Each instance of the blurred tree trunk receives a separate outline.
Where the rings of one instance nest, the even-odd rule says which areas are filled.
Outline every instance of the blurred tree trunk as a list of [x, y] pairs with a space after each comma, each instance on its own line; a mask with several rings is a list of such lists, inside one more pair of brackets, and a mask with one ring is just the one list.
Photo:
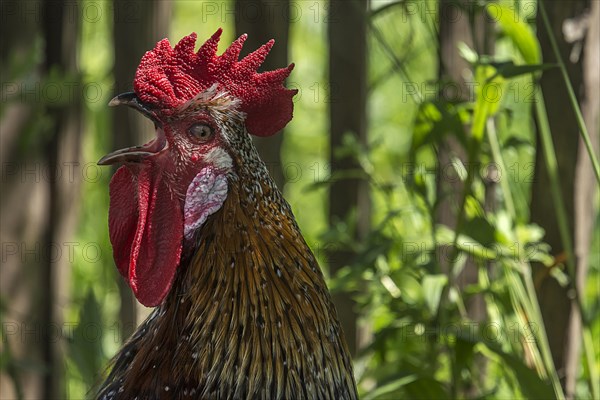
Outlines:
[[[593, 233], [594, 223], [597, 219], [591, 199], [598, 194], [598, 184], [595, 178], [591, 163], [582, 140], [579, 140], [579, 156], [577, 160], [575, 186], [575, 250], [578, 267], [576, 273], [576, 283], [579, 293], [585, 293], [586, 280], [591, 260], [589, 256]], [[600, 79], [600, 1], [591, 1], [589, 13], [587, 20], [587, 33], [585, 41], [583, 64], [584, 96], [581, 103], [583, 116], [594, 147], [595, 154], [599, 155], [600, 145]], [[569, 340], [567, 349], [566, 372], [566, 395], [571, 399], [575, 397], [575, 387], [580, 365], [580, 340]], [[571, 338], [581, 338], [581, 316], [576, 308], [573, 308], [567, 335]], [[598, 351], [597, 342], [594, 350]]]
[[[367, 53], [366, 34], [368, 2], [363, 0], [344, 1], [330, 1], [328, 32], [329, 40], [330, 125], [330, 157], [332, 180], [329, 191], [329, 226], [346, 221], [355, 213], [356, 231], [351, 233], [357, 241], [364, 239], [370, 225], [371, 211], [368, 181], [357, 178], [336, 180], [335, 176], [348, 170], [355, 170], [359, 168], [357, 161], [352, 156], [336, 157], [336, 150], [343, 145], [343, 137], [347, 134], [353, 135], [366, 149], [367, 141], [366, 93]], [[354, 301], [349, 293], [335, 293], [333, 297], [351, 354], [356, 355], [357, 351], [367, 339], [367, 333], [359, 330], [357, 326], [357, 313]], [[328, 253], [330, 273], [333, 277], [342, 267], [353, 264], [356, 254], [350, 249], [332, 249]]]
[[[457, 44], [463, 42], [481, 54], [491, 54], [493, 47], [493, 35], [490, 34], [492, 27], [488, 18], [480, 13], [471, 17], [468, 13], [475, 13], [474, 4], [470, 1], [441, 0], [439, 11], [440, 24], [439, 29], [439, 61], [438, 80], [443, 84], [447, 82], [455, 83], [460, 90], [459, 97], [462, 101], [472, 101], [472, 85], [467, 85], [464, 78], [471, 69], [470, 65], [460, 55]], [[466, 150], [457, 139], [455, 132], [449, 132], [444, 140], [439, 144], [438, 155], [437, 188], [440, 200], [436, 210], [436, 222], [455, 229], [464, 187], [463, 183], [452, 166], [454, 158], [458, 158], [467, 168], [474, 168], [468, 165]], [[457, 278], [457, 284], [462, 287], [477, 282], [477, 267], [469, 256], [462, 272]], [[482, 297], [476, 296], [467, 308], [471, 318], [477, 321], [482, 321], [485, 317], [485, 305]], [[448, 270], [451, 261], [447, 257], [452, 251], [441, 249], [438, 259], [443, 269]], [[455, 18], [446, 18], [450, 15], [455, 17], [459, 6], [462, 7], [460, 16]], [[473, 30], [470, 25], [470, 18], [473, 18]], [[443, 99], [445, 91], [441, 90], [440, 95]], [[454, 97], [445, 101], [456, 101]]]
[[[465, 71], [471, 70], [468, 62], [461, 57], [456, 44], [462, 42], [473, 48], [473, 42], [468, 20], [463, 11], [459, 18], [448, 19], [444, 17], [456, 11], [457, 7], [455, 0], [441, 0], [439, 4], [439, 59], [438, 82], [455, 82], [460, 89], [460, 101], [468, 101], [470, 95], [468, 87], [464, 79]], [[448, 226], [452, 229], [456, 229], [457, 217], [464, 186], [453, 167], [453, 157], [457, 158], [466, 165], [467, 161], [466, 151], [457, 138], [458, 132], [448, 132], [443, 140], [438, 143], [438, 157], [436, 179], [436, 183], [439, 202], [436, 208], [436, 223]], [[451, 276], [450, 266], [451, 262], [447, 257], [453, 252], [446, 248], [439, 248], [437, 257], [442, 269]], [[463, 276], [476, 267], [470, 258], [465, 267]], [[466, 1], [462, 2], [467, 8]], [[442, 90], [439, 96], [443, 96]]]
[[[29, 3], [25, 10], [18, 2], [2, 3], [3, 21], [2, 36], [12, 37], [16, 42], [2, 42], [3, 95], [13, 95], [2, 114], [3, 203], [2, 208], [2, 293], [8, 297], [3, 299], [3, 328], [2, 355], [8, 362], [7, 372], [11, 377], [8, 383], [3, 377], [0, 389], [3, 398], [16, 397], [58, 399], [66, 398], [65, 373], [63, 306], [69, 302], [71, 254], [78, 244], [71, 241], [78, 213], [78, 198], [81, 174], [79, 164], [81, 122], [81, 87], [76, 64], [76, 53], [79, 42], [79, 25], [77, 4], [60, 1]], [[41, 33], [46, 41], [38, 73], [34, 60], [36, 33]], [[12, 81], [4, 81], [7, 75]], [[22, 35], [23, 30], [31, 34]]]
[[[461, 101], [473, 101], [473, 86], [465, 80], [472, 68], [460, 55], [457, 44], [463, 42], [480, 54], [493, 54], [493, 37], [491, 20], [484, 15], [484, 11], [476, 10], [475, 3], [469, 0], [441, 0], [439, 4], [439, 59], [438, 80], [444, 89], [446, 83], [452, 82], [458, 87]], [[465, 187], [454, 167], [456, 159], [460, 160], [466, 168], [475, 168], [468, 164], [467, 151], [460, 142], [456, 132], [450, 132], [438, 143], [437, 182], [438, 203], [436, 209], [436, 223], [450, 227], [453, 231], [457, 229], [457, 220]], [[463, 269], [453, 282], [453, 271], [449, 270], [453, 262], [449, 256], [454, 253], [451, 248], [439, 247], [437, 257], [442, 271], [448, 274], [449, 282], [462, 288], [478, 282], [478, 267], [472, 257], [464, 255], [460, 257], [467, 257]], [[486, 305], [483, 296], [478, 294], [472, 297], [465, 305], [469, 319], [482, 324], [487, 318]], [[483, 177], [486, 184], [485, 211], [492, 211], [494, 206], [494, 182], [488, 177]], [[486, 364], [483, 357], [476, 359], [478, 379], [484, 380], [486, 371]], [[476, 387], [482, 387], [473, 382], [471, 386], [464, 388], [466, 397], [474, 397], [481, 394], [475, 392]], [[456, 101], [456, 98], [444, 99], [445, 90], [440, 90], [441, 99], [449, 102]], [[468, 132], [468, 126], [463, 128]]]
[[[45, 377], [45, 398], [62, 399], [66, 398], [66, 393], [64, 342], [56, 338], [53, 327], [63, 328], [63, 307], [69, 301], [71, 268], [68, 253], [62, 250], [75, 233], [79, 206], [80, 176], [68, 174], [66, 168], [70, 164], [79, 165], [81, 145], [82, 119], [82, 96], [61, 98], [57, 103], [46, 98], [46, 113], [51, 119], [50, 132], [51, 136], [46, 151], [49, 171], [63, 171], [60, 175], [51, 174], [49, 181], [49, 207], [48, 224], [45, 234], [45, 242], [47, 250], [57, 245], [61, 252], [61, 256], [53, 257], [52, 252], [44, 252], [42, 257], [46, 259], [42, 274], [46, 283], [42, 308], [44, 314], [42, 326], [48, 327], [42, 333], [42, 341], [46, 343], [45, 356], [45, 363], [49, 370]], [[53, 74], [57, 72], [64, 81], [80, 85], [81, 80], [78, 74], [77, 55], [80, 33], [80, 20], [72, 15], [80, 15], [77, 4], [60, 0], [48, 0], [44, 3], [43, 14], [44, 21], [43, 28], [46, 41], [45, 56], [45, 72], [49, 81], [54, 81]]]
[[[577, 282], [573, 282], [567, 287], [563, 287], [549, 274], [546, 267], [537, 265], [534, 270], [537, 293], [547, 332], [554, 363], [567, 396], [573, 398], [579, 360], [579, 347], [581, 340], [580, 318], [574, 300], [574, 284], [583, 294], [584, 282], [588, 267], [588, 256], [594, 217], [593, 198], [597, 188], [586, 152], [581, 142], [574, 112], [567, 99], [567, 90], [559, 70], [555, 68], [545, 71], [540, 82], [546, 106], [560, 173], [561, 190], [569, 221], [571, 238], [574, 238]], [[598, 3], [586, 0], [548, 1], [544, 2], [561, 55], [566, 65], [570, 79], [585, 116], [588, 129], [595, 139], [591, 141], [597, 145], [598, 129], [598, 46]], [[548, 196], [549, 179], [542, 151], [536, 153], [535, 175], [532, 187], [531, 220], [543, 227], [546, 233], [545, 241], [550, 244], [556, 257], [564, 259], [564, 249], [557, 224], [555, 206]], [[545, 27], [538, 12], [537, 26], [544, 62], [556, 62]], [[590, 17], [588, 13], [593, 2], [595, 7], [595, 17]]]
[[[157, 42], [167, 36], [171, 20], [172, 2], [132, 0], [113, 0], [114, 18], [113, 34], [114, 38], [114, 59], [115, 95], [132, 90], [134, 75], [140, 60], [146, 51], [152, 49]], [[113, 121], [113, 148], [118, 149], [146, 143], [155, 137], [153, 124], [146, 118], [126, 107], [117, 107], [112, 109]], [[136, 327], [147, 315], [149, 310], [137, 303], [128, 284], [119, 276], [119, 288], [121, 299], [120, 319], [121, 327], [121, 336], [124, 341], [130, 336]]]
[[[260, 68], [263, 71], [273, 70], [288, 66], [288, 61], [289, 11], [289, 0], [275, 2], [266, 0], [235, 0], [235, 28], [237, 37], [247, 32], [248, 38], [240, 56], [241, 58], [272, 39], [276, 41], [274, 46]], [[274, 136], [266, 138], [253, 137], [254, 142], [262, 158], [280, 190], [283, 190], [285, 182], [284, 167], [281, 160], [281, 149], [283, 141], [283, 136], [281, 132]]]
[[[2, 81], [2, 95], [0, 129], [0, 154], [2, 170], [2, 183], [0, 193], [0, 232], [2, 239], [2, 258], [0, 266], [0, 321], [2, 325], [0, 345], [0, 398], [44, 398], [46, 394], [44, 368], [31, 366], [45, 366], [46, 345], [39, 337], [43, 303], [49, 300], [40, 295], [47, 284], [39, 272], [44, 261], [40, 259], [40, 248], [48, 223], [48, 181], [40, 178], [40, 171], [47, 168], [40, 144], [27, 146], [25, 136], [28, 131], [36, 139], [41, 138], [41, 127], [34, 122], [42, 117], [43, 105], [38, 92], [31, 96], [24, 97], [22, 89], [27, 82], [40, 82], [43, 68], [33, 60], [35, 42], [41, 37], [40, 16], [24, 18], [16, 2], [2, 1], [0, 5], [3, 22], [0, 26], [0, 77]], [[28, 4], [36, 9], [42, 6], [40, 2], [33, 1]]]

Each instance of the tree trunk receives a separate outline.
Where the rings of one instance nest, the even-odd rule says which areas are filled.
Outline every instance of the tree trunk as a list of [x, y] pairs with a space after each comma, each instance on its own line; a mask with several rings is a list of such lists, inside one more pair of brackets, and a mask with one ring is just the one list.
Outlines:
[[[576, 283], [579, 293], [585, 293], [585, 283], [590, 263], [589, 253], [592, 239], [594, 222], [597, 218], [593, 215], [594, 209], [591, 199], [598, 194], [598, 184], [595, 178], [591, 163], [582, 140], [579, 140], [579, 154], [575, 174], [575, 253], [578, 264], [578, 268], [576, 272]], [[594, 147], [595, 155], [599, 154], [600, 124], [600, 71], [599, 67], [600, 63], [600, 2], [592, 0], [587, 22], [587, 33], [585, 41], [583, 64], [584, 96], [581, 103], [583, 116]], [[575, 394], [575, 387], [580, 365], [580, 340], [569, 340], [567, 349], [566, 372], [566, 394], [568, 399], [573, 399]], [[568, 337], [577, 338], [581, 337], [581, 316], [577, 309], [573, 309], [568, 328]]]
[[[166, 37], [169, 29], [172, 9], [172, 1], [155, 1], [145, 2], [141, 0], [113, 0], [114, 10], [114, 24], [113, 29], [115, 62], [114, 66], [115, 88], [115, 95], [132, 90], [132, 84], [135, 72], [141, 58], [145, 52], [153, 48], [156, 42]], [[113, 149], [119, 149], [145, 143], [155, 137], [153, 125], [148, 119], [126, 107], [117, 107], [112, 110], [113, 120]], [[138, 324], [145, 319], [149, 310], [138, 304], [128, 284], [118, 276], [121, 299], [120, 319], [121, 327], [121, 337], [125, 340], [130, 336]], [[133, 14], [136, 18], [124, 18]]]
[[[26, 132], [32, 132], [35, 138], [43, 137], [34, 122], [42, 114], [40, 94], [28, 82], [40, 82], [42, 73], [42, 66], [33, 62], [25, 63], [41, 33], [39, 17], [21, 18], [22, 14], [14, 2], [0, 2], [1, 12], [4, 20], [0, 27], [0, 62], [2, 85], [2, 108], [0, 126], [0, 154], [2, 170], [2, 187], [0, 191], [0, 234], [2, 238], [2, 256], [0, 268], [0, 321], [2, 325], [0, 348], [0, 398], [46, 398], [44, 368], [47, 343], [41, 341], [39, 336], [43, 304], [49, 300], [42, 296], [47, 285], [40, 273], [43, 263], [40, 248], [48, 223], [48, 181], [41, 178], [41, 170], [47, 171], [47, 165], [38, 145], [24, 146]], [[18, 71], [11, 69], [11, 60], [17, 60], [23, 67]], [[23, 87], [33, 91], [33, 96], [24, 97]], [[39, 10], [41, 3], [32, 1], [29, 5]]]
[[[472, 101], [473, 91], [464, 79], [471, 67], [460, 55], [457, 44], [461, 42], [476, 50], [478, 54], [491, 54], [493, 50], [492, 23], [484, 16], [482, 11], [476, 11], [475, 4], [468, 0], [441, 0], [439, 8], [439, 59], [438, 82], [453, 82], [459, 87], [462, 101]], [[475, 168], [468, 164], [467, 151], [460, 142], [455, 132], [449, 132], [439, 143], [437, 169], [437, 190], [439, 202], [436, 209], [436, 223], [448, 226], [453, 230], [457, 230], [457, 219], [460, 209], [465, 186], [452, 166], [456, 157], [468, 168]], [[437, 257], [441, 270], [448, 274], [450, 283], [462, 288], [478, 282], [478, 267], [472, 257], [468, 256], [461, 272], [453, 282], [452, 260], [448, 256], [453, 253], [452, 249], [439, 247]], [[487, 317], [486, 305], [483, 295], [475, 295], [465, 304], [468, 318], [478, 323], [483, 323]], [[493, 211], [495, 204], [495, 183], [483, 176], [486, 185], [485, 208], [487, 212]], [[478, 380], [484, 380], [487, 366], [484, 358], [480, 357], [475, 359]], [[463, 388], [465, 397], [475, 397], [482, 394], [476, 392], [476, 388], [481, 386], [473, 382], [470, 386]], [[444, 95], [445, 91], [441, 89], [440, 96]], [[457, 99], [445, 99], [450, 102]], [[466, 132], [469, 128], [464, 126]], [[456, 17], [458, 11], [460, 15]]]
[[[70, 254], [77, 244], [71, 241], [78, 213], [77, 201], [80, 184], [79, 162], [81, 121], [81, 87], [76, 65], [76, 54], [79, 36], [79, 21], [68, 16], [79, 15], [76, 4], [67, 4], [62, 1], [50, 1], [32, 6], [33, 13], [24, 18], [25, 8], [7, 9], [17, 3], [2, 4], [3, 12], [18, 13], [12, 18], [5, 18], [7, 32], [38, 32], [43, 34], [45, 42], [40, 74], [17, 76], [14, 84], [19, 83], [2, 121], [3, 192], [2, 219], [3, 248], [2, 273], [2, 293], [8, 296], [2, 308], [8, 311], [3, 318], [3, 359], [9, 353], [7, 371], [11, 378], [7, 381], [3, 378], [0, 388], [2, 397], [15, 397], [59, 399], [65, 398], [64, 376], [63, 305], [68, 303], [70, 288]], [[22, 62], [31, 54], [35, 35], [29, 39], [17, 39], [16, 44], [2, 43], [2, 55], [8, 57], [15, 56]], [[44, 125], [36, 124], [43, 115], [48, 123]], [[3, 65], [3, 74], [8, 72], [7, 65]], [[24, 67], [36, 70], [34, 65]]]
[[[70, 297], [70, 276], [71, 266], [63, 248], [74, 234], [78, 215], [80, 180], [74, 173], [71, 177], [65, 168], [68, 164], [79, 165], [81, 143], [82, 121], [81, 115], [82, 109], [81, 97], [60, 99], [65, 101], [54, 104], [50, 99], [46, 99], [46, 114], [52, 119], [51, 138], [46, 150], [49, 170], [58, 172], [49, 177], [49, 206], [48, 225], [45, 235], [46, 248], [50, 249], [57, 245], [61, 252], [61, 256], [53, 257], [51, 252], [44, 252], [45, 264], [42, 274], [47, 284], [44, 295], [45, 301], [42, 307], [44, 313], [42, 326], [48, 327], [42, 330], [42, 341], [47, 343], [45, 353], [45, 364], [49, 369], [44, 382], [46, 398], [62, 399], [66, 397], [65, 377], [64, 342], [56, 339], [53, 327], [63, 327], [63, 306]], [[65, 80], [74, 79], [76, 83], [80, 83], [77, 64], [77, 50], [79, 43], [80, 21], [69, 16], [79, 15], [77, 4], [64, 1], [47, 0], [44, 4], [44, 35], [46, 40], [45, 59], [45, 71], [48, 76], [57, 71], [63, 75]]]
[[[443, 82], [449, 81], [457, 84], [460, 88], [461, 100], [467, 102], [469, 90], [464, 79], [465, 71], [471, 70], [468, 62], [461, 57], [456, 44], [462, 42], [473, 48], [473, 41], [469, 26], [469, 19], [462, 14], [460, 18], [449, 19], [443, 16], [455, 14], [457, 7], [455, 0], [441, 0], [439, 8], [439, 58], [438, 81]], [[466, 166], [467, 160], [466, 151], [456, 137], [455, 132], [448, 132], [444, 140], [440, 142], [438, 147], [437, 178], [437, 190], [439, 201], [436, 211], [436, 223], [446, 225], [452, 229], [456, 229], [458, 211], [461, 205], [461, 197], [465, 187], [452, 167], [453, 157], [458, 157]], [[440, 249], [438, 258], [441, 269], [449, 273], [450, 261], [446, 256], [452, 252], [446, 249]], [[470, 259], [465, 267], [463, 277], [476, 267]], [[464, 0], [464, 7], [469, 7]], [[439, 94], [443, 96], [443, 91]]]
[[[352, 134], [366, 147], [367, 140], [366, 97], [367, 48], [366, 41], [367, 12], [368, 2], [363, 0], [355, 0], [347, 2], [330, 1], [328, 32], [329, 37], [330, 126], [330, 160], [332, 177], [344, 171], [358, 168], [357, 161], [350, 157], [338, 158], [335, 154], [336, 149], [342, 146], [344, 134]], [[368, 181], [354, 178], [332, 181], [329, 191], [329, 224], [333, 225], [341, 221], [345, 221], [355, 211], [357, 219], [356, 231], [352, 233], [357, 240], [363, 239], [369, 228], [371, 215]], [[357, 327], [357, 314], [354, 301], [349, 293], [334, 294], [334, 300], [351, 354], [356, 355], [357, 350], [364, 343], [365, 339]], [[334, 249], [328, 253], [330, 272], [332, 276], [343, 267], [353, 263], [356, 254], [350, 249]]]
[[[489, 20], [480, 14], [474, 16], [473, 31], [469, 25], [470, 19], [467, 13], [475, 13], [474, 4], [469, 1], [461, 1], [461, 16], [454, 18], [448, 18], [449, 14], [455, 17], [458, 7], [456, 0], [441, 0], [439, 9], [440, 21], [439, 34], [440, 52], [439, 59], [438, 82], [452, 82], [457, 84], [462, 95], [461, 100], [468, 101], [471, 95], [469, 87], [464, 79], [465, 72], [471, 69], [469, 63], [460, 56], [457, 44], [463, 42], [477, 50], [479, 54], [491, 54], [493, 44]], [[474, 168], [468, 165], [466, 150], [459, 142], [454, 132], [449, 132], [448, 136], [439, 144], [438, 153], [437, 189], [440, 201], [436, 210], [436, 222], [456, 230], [457, 217], [465, 188], [452, 166], [454, 156], [461, 160], [467, 168]], [[457, 284], [462, 287], [477, 282], [477, 267], [470, 257], [462, 272], [457, 278]], [[485, 305], [482, 297], [476, 296], [467, 310], [471, 318], [477, 321], [482, 321], [485, 317]], [[443, 269], [447, 271], [451, 261], [446, 256], [452, 252], [442, 249], [438, 258]], [[492, 201], [493, 197], [486, 196], [486, 201]], [[445, 91], [441, 90], [440, 95], [444, 95]], [[457, 99], [448, 99], [449, 102]], [[490, 191], [494, 189], [487, 187]]]
[[[576, 283], [582, 288], [588, 265], [588, 258], [594, 209], [591, 200], [596, 187], [586, 153], [581, 145], [575, 114], [566, 97], [567, 90], [558, 68], [545, 71], [540, 82], [544, 97], [559, 168], [561, 191], [570, 225], [569, 232], [575, 243], [577, 282], [573, 282], [567, 287], [563, 287], [549, 275], [546, 267], [537, 265], [534, 269], [536, 288], [555, 366], [568, 397], [573, 398], [581, 337], [580, 319], [575, 306], [573, 288]], [[577, 97], [585, 112], [590, 133], [597, 137], [598, 99], [598, 85], [597, 64], [591, 64], [586, 51], [596, 42], [589, 56], [598, 58], [597, 17], [591, 25], [596, 37], [590, 36], [584, 51], [582, 35], [577, 40], [565, 37], [569, 23], [582, 26], [591, 2], [584, 0], [544, 2], [559, 49]], [[548, 199], [547, 190], [550, 184], [542, 151], [536, 153], [535, 175], [532, 187], [531, 220], [545, 229], [545, 241], [549, 243], [555, 256], [564, 255], [564, 249], [557, 224], [555, 205]], [[537, 20], [537, 30], [545, 63], [556, 62], [547, 33], [539, 14]], [[589, 68], [586, 78], [591, 85], [595, 79], [596, 86], [584, 86], [584, 61]]]
[[[274, 46], [260, 68], [261, 71], [273, 70], [288, 66], [289, 0], [275, 2], [262, 0], [235, 0], [235, 27], [237, 37], [247, 32], [248, 38], [240, 56], [241, 58], [272, 39], [276, 41]], [[283, 141], [283, 136], [281, 132], [272, 137], [265, 138], [253, 137], [254, 142], [271, 175], [274, 179], [279, 189], [283, 190], [285, 182], [284, 169], [281, 159], [281, 149]]]

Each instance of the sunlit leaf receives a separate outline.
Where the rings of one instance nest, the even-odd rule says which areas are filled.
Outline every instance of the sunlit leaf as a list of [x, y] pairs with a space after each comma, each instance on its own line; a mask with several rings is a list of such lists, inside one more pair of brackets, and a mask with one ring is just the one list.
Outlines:
[[529, 25], [524, 21], [522, 17], [515, 13], [514, 9], [507, 6], [496, 3], [487, 5], [486, 10], [491, 19], [495, 20], [501, 27], [506, 35], [509, 37], [518, 49], [526, 63], [531, 64], [539, 64], [541, 57], [541, 52], [538, 40]]
[[439, 306], [441, 295], [445, 286], [447, 282], [447, 275], [437, 274], [439, 275], [426, 275], [423, 279], [422, 285], [426, 303], [432, 315], [436, 315]]
[[414, 304], [422, 300], [423, 296], [423, 290], [421, 286], [417, 280], [413, 277], [405, 273], [401, 278], [394, 280], [400, 289], [401, 293], [401, 297], [403, 301], [410, 304]]
[[462, 58], [466, 60], [468, 62], [472, 64], [476, 64], [479, 59], [479, 55], [470, 47], [464, 42], [460, 41], [457, 45], [458, 50]]
[[439, 141], [448, 135], [452, 135], [464, 146], [466, 146], [466, 135], [464, 131], [464, 125], [459, 107], [449, 102], [439, 101], [435, 102], [425, 102], [420, 105], [416, 118], [413, 134], [413, 141], [411, 145], [411, 152], [416, 151], [422, 147]]

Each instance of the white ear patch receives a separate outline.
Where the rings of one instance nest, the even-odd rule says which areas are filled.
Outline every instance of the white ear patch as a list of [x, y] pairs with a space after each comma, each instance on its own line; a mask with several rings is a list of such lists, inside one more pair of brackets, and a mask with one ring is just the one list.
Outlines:
[[[188, 187], [185, 200], [184, 211], [184, 236], [186, 240], [190, 240], [193, 236], [194, 232], [203, 225], [207, 218], [221, 208], [227, 196], [228, 187], [225, 173], [219, 173], [212, 167], [205, 167], [197, 174]], [[231, 162], [229, 156], [225, 153]]]
[[233, 164], [230, 156], [226, 151], [219, 147], [215, 147], [209, 151], [203, 158], [205, 162], [212, 165], [221, 170], [227, 170], [227, 171], [231, 169]]

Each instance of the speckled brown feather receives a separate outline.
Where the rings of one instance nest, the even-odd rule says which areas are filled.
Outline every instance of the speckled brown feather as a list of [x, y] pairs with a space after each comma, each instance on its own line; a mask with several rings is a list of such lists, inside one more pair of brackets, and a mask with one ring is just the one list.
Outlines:
[[191, 398], [216, 399], [357, 399], [351, 361], [336, 314], [321, 271], [314, 256], [302, 237], [289, 205], [274, 184], [251, 142], [249, 135], [243, 131], [240, 121], [243, 116], [225, 114], [220, 117], [223, 132], [237, 132], [229, 135], [235, 171], [228, 176], [229, 193], [222, 208], [210, 217], [197, 233], [195, 249], [182, 263], [173, 286], [164, 303], [154, 311], [115, 358], [113, 368], [98, 396], [102, 399], [178, 399]]

